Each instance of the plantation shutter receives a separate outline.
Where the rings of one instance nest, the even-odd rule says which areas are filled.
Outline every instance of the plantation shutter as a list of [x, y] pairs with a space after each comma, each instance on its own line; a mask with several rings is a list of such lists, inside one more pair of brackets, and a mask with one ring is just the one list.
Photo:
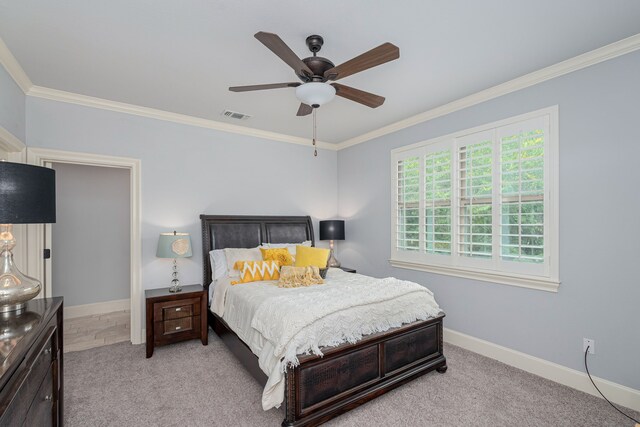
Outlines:
[[452, 171], [451, 151], [450, 149], [427, 153], [424, 158], [424, 250], [428, 253], [450, 255], [452, 244], [452, 209], [451, 205], [452, 183], [451, 175]]
[[544, 262], [545, 182], [544, 172], [545, 168], [545, 154], [544, 149], [548, 131], [548, 117], [545, 116], [516, 123], [498, 129], [498, 139], [500, 146], [501, 177], [500, 218], [500, 255], [502, 260], [511, 262], [540, 263]]
[[396, 172], [397, 182], [396, 240], [396, 249], [403, 251], [419, 251], [420, 247], [420, 157], [414, 156], [398, 160]]
[[492, 257], [493, 241], [493, 137], [494, 131], [486, 131], [465, 136], [457, 139], [458, 185], [458, 237], [457, 254], [462, 257], [486, 259]]

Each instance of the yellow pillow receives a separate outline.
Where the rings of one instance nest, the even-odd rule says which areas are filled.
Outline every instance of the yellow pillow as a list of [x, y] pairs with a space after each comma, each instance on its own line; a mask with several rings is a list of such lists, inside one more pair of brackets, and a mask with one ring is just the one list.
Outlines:
[[296, 248], [296, 253], [295, 266], [300, 267], [315, 266], [319, 268], [326, 268], [330, 250], [326, 249], [303, 246], [298, 245]]
[[291, 266], [294, 262], [293, 258], [291, 254], [287, 248], [260, 248], [262, 255], [263, 260], [267, 261], [270, 260], [278, 261], [281, 266]]
[[281, 277], [279, 272], [280, 268], [279, 262], [271, 260], [272, 261], [238, 261], [235, 265], [243, 263], [239, 281], [230, 282], [233, 285], [240, 283], [246, 283], [256, 281], [277, 280]]

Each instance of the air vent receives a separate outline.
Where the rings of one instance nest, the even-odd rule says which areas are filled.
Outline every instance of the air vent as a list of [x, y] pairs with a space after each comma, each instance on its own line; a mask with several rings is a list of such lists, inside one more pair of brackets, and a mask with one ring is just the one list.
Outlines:
[[239, 120], [246, 120], [252, 117], [249, 115], [229, 110], [225, 110], [220, 114], [226, 117]]

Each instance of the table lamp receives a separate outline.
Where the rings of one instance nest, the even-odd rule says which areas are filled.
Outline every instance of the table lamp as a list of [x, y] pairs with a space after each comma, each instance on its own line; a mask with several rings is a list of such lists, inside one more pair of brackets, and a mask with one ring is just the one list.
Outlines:
[[171, 286], [168, 292], [180, 292], [181, 290], [180, 282], [178, 278], [177, 258], [182, 258], [191, 257], [192, 253], [190, 235], [187, 233], [178, 233], [175, 231], [168, 233], [161, 233], [159, 238], [156, 256], [160, 258], [173, 258], [173, 268]]
[[0, 312], [22, 311], [26, 303], [40, 293], [41, 287], [40, 281], [21, 273], [14, 263], [12, 249], [16, 246], [16, 241], [12, 233], [13, 224], [33, 224], [56, 223], [55, 173], [53, 169], [30, 165], [0, 161]]
[[345, 240], [345, 225], [344, 220], [326, 220], [319, 222], [320, 228], [320, 240], [330, 240], [330, 253], [327, 267], [340, 267], [340, 262], [334, 257], [334, 240]]

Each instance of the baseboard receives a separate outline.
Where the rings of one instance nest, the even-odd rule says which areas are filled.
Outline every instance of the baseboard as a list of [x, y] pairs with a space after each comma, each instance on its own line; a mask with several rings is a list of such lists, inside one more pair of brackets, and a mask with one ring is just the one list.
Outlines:
[[130, 310], [130, 299], [123, 299], [121, 300], [116, 300], [82, 305], [70, 306], [65, 306], [63, 312], [63, 318], [67, 319], [98, 314], [108, 313], [117, 311]]
[[[587, 374], [582, 372], [486, 341], [444, 327], [444, 341], [531, 373], [601, 398], [589, 380]], [[625, 407], [640, 411], [640, 391], [603, 379], [592, 376], [594, 381], [609, 400]]]

